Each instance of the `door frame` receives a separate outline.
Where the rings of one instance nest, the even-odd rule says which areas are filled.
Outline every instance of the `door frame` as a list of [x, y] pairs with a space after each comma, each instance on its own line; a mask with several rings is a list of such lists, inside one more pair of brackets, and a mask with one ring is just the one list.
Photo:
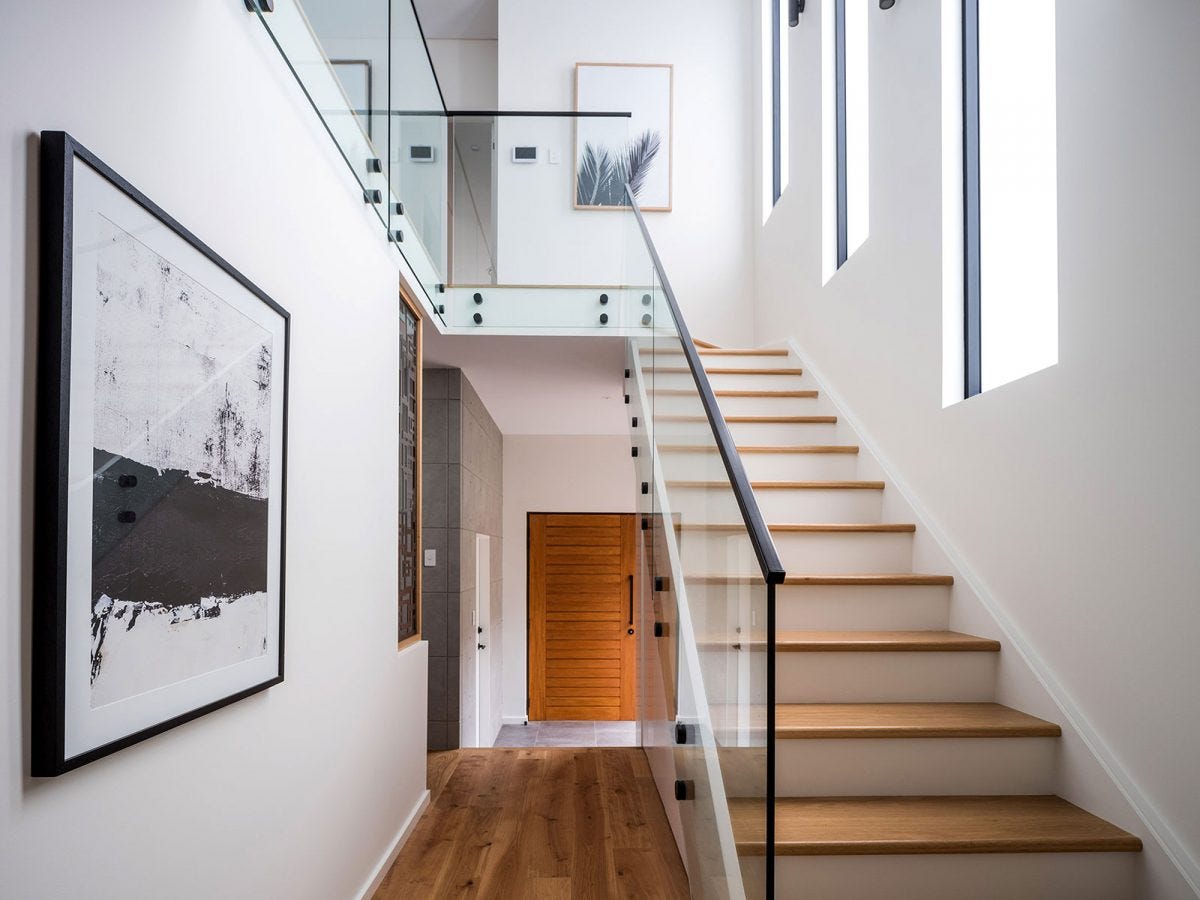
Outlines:
[[[525, 555], [526, 559], [525, 612], [525, 670], [526, 706], [525, 715], [526, 725], [530, 721], [531, 701], [531, 665], [532, 643], [530, 639], [532, 622], [531, 610], [532, 578], [533, 574], [531, 535], [531, 517], [540, 515], [579, 516], [612, 515], [636, 519], [639, 514], [635, 511], [592, 510], [526, 510]], [[635, 551], [632, 557], [632, 571], [634, 582], [634, 619], [640, 631], [642, 623], [643, 598], [639, 578], [640, 570], [636, 548], [636, 531], [635, 527]], [[636, 683], [633, 688], [634, 721], [639, 721], [642, 707], [641, 694]], [[638, 647], [635, 651], [635, 658], [638, 669], [637, 682], [641, 681], [640, 669], [643, 661], [639, 634]]]

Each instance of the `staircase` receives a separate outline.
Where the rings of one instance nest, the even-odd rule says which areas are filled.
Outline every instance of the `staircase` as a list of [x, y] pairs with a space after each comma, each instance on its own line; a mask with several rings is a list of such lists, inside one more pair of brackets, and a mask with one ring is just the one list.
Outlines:
[[[1054, 795], [1059, 725], [994, 702], [1000, 641], [948, 631], [953, 577], [912, 571], [914, 523], [882, 522], [885, 481], [859, 479], [859, 447], [795, 359], [782, 349], [728, 350], [698, 345], [700, 357], [788, 576], [776, 590], [776, 896], [780, 898], [1056, 898], [1131, 898], [1138, 838]], [[722, 586], [761, 579], [757, 574], [725, 571], [718, 543], [724, 534], [744, 529], [726, 483], [712, 481], [714, 446], [660, 445], [678, 527], [682, 571], [689, 584]], [[704, 422], [689, 401], [696, 392], [681, 350], [677, 367], [659, 351], [654, 357], [655, 377], [651, 391], [657, 421]], [[736, 851], [743, 858], [766, 852], [761, 800], [736, 798], [728, 803]]]

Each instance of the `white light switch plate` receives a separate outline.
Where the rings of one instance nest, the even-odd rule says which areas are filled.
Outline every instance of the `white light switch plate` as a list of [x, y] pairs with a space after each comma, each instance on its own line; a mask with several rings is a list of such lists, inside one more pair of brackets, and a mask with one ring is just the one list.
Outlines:
[[555, 149], [548, 149], [548, 160], [549, 164], [554, 165], [560, 164], [561, 158], [560, 150]]
[[436, 549], [426, 549], [424, 552], [424, 567], [436, 567]]

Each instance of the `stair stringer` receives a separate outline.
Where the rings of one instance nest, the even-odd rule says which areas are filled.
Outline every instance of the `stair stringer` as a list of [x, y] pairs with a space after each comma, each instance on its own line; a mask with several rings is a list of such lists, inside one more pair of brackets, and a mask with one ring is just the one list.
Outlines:
[[1138, 896], [1160, 900], [1184, 900], [1200, 896], [1200, 864], [1106, 742], [1056, 675], [1048, 662], [1018, 626], [935, 517], [923, 506], [916, 494], [840, 394], [830, 384], [796, 339], [791, 338], [765, 347], [784, 347], [818, 388], [826, 409], [837, 414], [843, 427], [860, 447], [858, 478], [885, 480], [884, 521], [911, 521], [918, 525], [913, 547], [913, 569], [954, 575], [950, 612], [952, 629], [1000, 640], [1007, 652], [1001, 652], [996, 679], [996, 701], [1061, 724], [1062, 730], [1056, 773], [1057, 794], [1142, 838], [1144, 859], [1137, 866]]

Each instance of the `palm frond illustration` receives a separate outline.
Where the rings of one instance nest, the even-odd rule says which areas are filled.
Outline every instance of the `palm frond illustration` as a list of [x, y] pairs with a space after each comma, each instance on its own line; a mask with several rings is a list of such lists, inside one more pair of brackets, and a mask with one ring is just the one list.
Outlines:
[[577, 201], [580, 206], [602, 205], [602, 198], [608, 195], [613, 177], [613, 164], [608, 150], [602, 147], [598, 149], [589, 142], [585, 144], [579, 166], [577, 181]]
[[581, 206], [627, 206], [624, 185], [629, 184], [635, 197], [639, 197], [654, 161], [661, 148], [661, 138], [658, 131], [647, 130], [627, 144], [615, 159], [605, 147], [598, 148], [589, 142], [585, 143], [581, 156], [577, 181], [577, 203]]

